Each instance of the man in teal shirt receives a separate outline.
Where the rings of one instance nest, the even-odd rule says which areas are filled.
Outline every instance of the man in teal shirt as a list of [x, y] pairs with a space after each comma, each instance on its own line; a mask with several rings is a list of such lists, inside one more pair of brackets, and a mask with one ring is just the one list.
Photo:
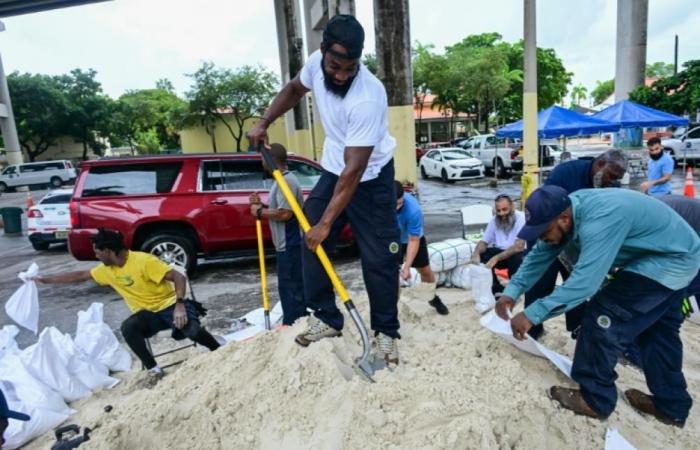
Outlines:
[[[573, 308], [590, 298], [583, 320], [574, 356], [572, 378], [580, 384], [580, 390], [552, 386], [551, 395], [565, 407], [577, 413], [604, 419], [614, 410], [617, 399], [614, 368], [619, 354], [635, 340], [640, 344], [645, 376], [652, 395], [633, 389], [624, 392], [631, 405], [639, 410], [653, 415], [664, 423], [683, 426], [692, 403], [682, 372], [682, 344], [678, 332], [682, 321], [681, 304], [685, 289], [700, 268], [700, 240], [694, 231], [678, 214], [654, 200], [637, 192], [617, 189], [603, 190], [585, 189], [568, 195], [558, 186], [544, 186], [532, 193], [526, 204], [527, 223], [518, 236], [523, 240], [538, 240], [496, 305], [497, 314], [506, 320], [517, 299], [537, 281], [565, 245], [570, 242], [580, 250], [580, 256], [569, 279], [551, 294], [536, 301], [510, 320], [514, 337], [523, 340], [531, 327]], [[601, 288], [611, 267], [617, 269], [615, 277]]]

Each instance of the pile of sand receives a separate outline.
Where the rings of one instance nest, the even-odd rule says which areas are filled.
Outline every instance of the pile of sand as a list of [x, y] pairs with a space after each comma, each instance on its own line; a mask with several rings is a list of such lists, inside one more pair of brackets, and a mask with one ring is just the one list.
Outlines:
[[[251, 342], [228, 345], [215, 353], [197, 353], [165, 377], [154, 389], [142, 389], [144, 374], [131, 372], [118, 387], [71, 405], [79, 411], [70, 421], [96, 428], [86, 449], [233, 449], [242, 448], [281, 449], [361, 449], [475, 448], [484, 449], [582, 448], [603, 449], [606, 427], [615, 427], [637, 448], [696, 448], [700, 439], [700, 418], [692, 413], [684, 430], [668, 427], [637, 413], [621, 399], [615, 412], [606, 422], [580, 417], [557, 406], [545, 393], [552, 384], [574, 385], [547, 361], [521, 352], [481, 327], [464, 290], [441, 290], [440, 294], [452, 311], [448, 317], [438, 316], [425, 302], [403, 296], [400, 307], [401, 331], [401, 365], [394, 371], [378, 371], [374, 385], [355, 375], [347, 380], [349, 360], [360, 353], [351, 321], [347, 320], [344, 336], [302, 348], [292, 341], [305, 324], [263, 334]], [[686, 348], [686, 373], [692, 394], [700, 393], [700, 359], [697, 342], [700, 327], [687, 323], [682, 331]], [[544, 343], [555, 350], [572, 356], [574, 346], [563, 329], [563, 319], [548, 321]], [[631, 368], [618, 367], [620, 389], [635, 387], [646, 390], [642, 374]], [[50, 438], [45, 435], [27, 448], [46, 448]], [[360, 298], [355, 303], [366, 309], [366, 299]], [[107, 403], [114, 407], [108, 414], [102, 410]]]

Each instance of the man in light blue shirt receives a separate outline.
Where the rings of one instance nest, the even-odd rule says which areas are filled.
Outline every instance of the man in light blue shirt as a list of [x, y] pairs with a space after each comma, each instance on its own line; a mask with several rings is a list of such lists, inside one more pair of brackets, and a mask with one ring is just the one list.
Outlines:
[[[526, 204], [527, 221], [518, 237], [526, 240], [539, 239], [496, 305], [497, 314], [506, 320], [517, 299], [535, 283], [566, 244], [572, 243], [581, 253], [569, 279], [549, 296], [539, 299], [510, 320], [514, 337], [524, 339], [529, 328], [589, 300], [585, 312], [574, 356], [572, 378], [580, 384], [580, 391], [556, 386], [551, 388], [551, 397], [576, 413], [603, 419], [613, 412], [617, 399], [614, 368], [619, 354], [635, 340], [639, 343], [646, 380], [652, 396], [632, 388], [624, 393], [632, 406], [668, 424], [683, 426], [692, 403], [682, 372], [682, 344], [678, 332], [682, 321], [681, 304], [686, 288], [700, 268], [700, 240], [693, 229], [676, 213], [653, 199], [633, 191], [618, 189], [585, 189], [569, 195], [558, 186], [543, 186], [532, 194]], [[617, 268], [616, 276], [599, 289], [611, 268]]]
[[663, 150], [659, 137], [652, 137], [647, 142], [647, 146], [649, 151], [648, 172], [648, 180], [640, 185], [640, 190], [645, 193], [656, 196], [667, 195], [671, 194], [672, 190], [670, 181], [673, 173], [674, 163], [672, 158], [667, 154]]

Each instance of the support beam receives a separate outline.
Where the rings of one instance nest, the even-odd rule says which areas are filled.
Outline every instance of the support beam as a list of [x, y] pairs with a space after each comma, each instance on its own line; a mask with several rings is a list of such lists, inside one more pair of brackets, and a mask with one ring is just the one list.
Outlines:
[[538, 101], [537, 94], [537, 54], [536, 31], [536, 0], [524, 0], [524, 72], [523, 95], [523, 143], [524, 147], [523, 158], [523, 175], [521, 181], [522, 187], [521, 204], [523, 207], [529, 196], [539, 185], [538, 159], [537, 110]]
[[648, 13], [648, 0], [617, 0], [617, 27], [616, 50], [615, 93], [615, 102], [627, 99], [631, 91], [637, 87], [644, 84], [645, 78]]

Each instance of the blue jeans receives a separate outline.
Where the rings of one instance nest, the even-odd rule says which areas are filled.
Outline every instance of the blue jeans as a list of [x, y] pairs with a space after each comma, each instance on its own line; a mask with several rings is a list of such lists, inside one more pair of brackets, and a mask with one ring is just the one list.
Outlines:
[[618, 356], [636, 340], [638, 344], [647, 385], [652, 394], [656, 408], [663, 414], [679, 421], [685, 421], [692, 405], [682, 370], [682, 343], [678, 332], [682, 322], [681, 303], [686, 289], [674, 291], [646, 277], [622, 270], [587, 303], [575, 351], [571, 377], [579, 383], [583, 397], [592, 409], [604, 416], [611, 414], [615, 408], [617, 397], [615, 382], [617, 375], [614, 370]]
[[277, 252], [277, 261], [278, 291], [283, 311], [283, 325], [291, 325], [299, 318], [307, 315], [304, 297], [304, 290], [302, 276], [301, 249], [297, 244], [296, 246], [288, 246], [283, 252]]

